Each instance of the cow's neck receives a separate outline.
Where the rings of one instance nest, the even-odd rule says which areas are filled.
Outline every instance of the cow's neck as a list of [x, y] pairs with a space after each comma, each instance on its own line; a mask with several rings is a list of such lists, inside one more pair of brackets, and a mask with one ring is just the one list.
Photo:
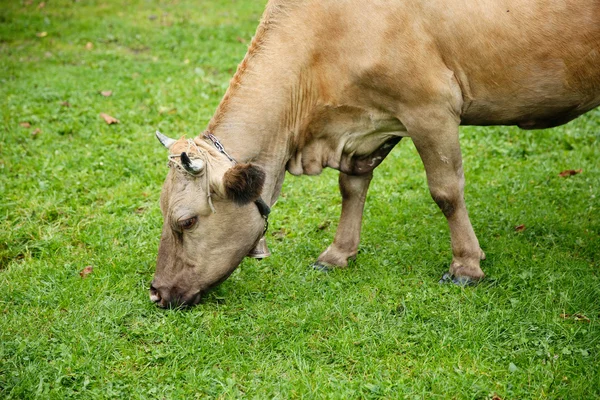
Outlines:
[[271, 205], [277, 199], [286, 169], [293, 174], [319, 174], [326, 165], [350, 173], [365, 173], [374, 168], [383, 158], [378, 152], [383, 148], [386, 155], [390, 144], [399, 140], [397, 132], [401, 127], [396, 119], [353, 102], [343, 91], [350, 84], [329, 65], [337, 63], [329, 57], [326, 61], [318, 42], [315, 24], [310, 23], [311, 15], [302, 15], [302, 8], [294, 8], [298, 3], [286, 2], [291, 8], [283, 9], [271, 1], [247, 54], [234, 76], [226, 93], [207, 129], [219, 138], [231, 156], [241, 162], [253, 162], [263, 167], [268, 175], [262, 197]]
[[302, 76], [293, 69], [302, 65], [306, 56], [298, 47], [293, 45], [285, 46], [279, 41], [283, 38], [275, 32], [280, 27], [272, 20], [278, 16], [270, 16], [271, 10], [267, 9], [246, 56], [231, 81], [229, 87], [216, 112], [209, 124], [207, 130], [217, 136], [231, 156], [240, 162], [253, 162], [265, 169], [267, 176], [263, 193], [263, 197], [267, 203], [273, 204], [278, 197], [285, 172], [286, 164], [293, 150], [294, 135], [298, 133], [300, 120], [303, 119], [313, 105], [310, 101], [310, 92], [306, 82], [301, 82]]

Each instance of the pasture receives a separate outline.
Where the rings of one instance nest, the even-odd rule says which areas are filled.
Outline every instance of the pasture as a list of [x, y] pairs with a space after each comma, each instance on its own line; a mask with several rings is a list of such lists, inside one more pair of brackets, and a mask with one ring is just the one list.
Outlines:
[[[481, 264], [488, 277], [475, 288], [437, 284], [451, 259], [448, 227], [443, 216], [429, 195], [423, 166], [410, 140], [404, 139], [377, 170], [367, 200], [359, 256], [348, 268], [324, 274], [308, 267], [333, 238], [341, 204], [335, 171], [328, 170], [319, 177], [287, 177], [279, 201], [273, 208], [267, 240], [273, 255], [262, 261], [246, 259], [235, 273], [197, 306], [187, 310], [158, 310], [148, 298], [162, 222], [158, 201], [167, 161], [166, 153], [153, 136], [156, 129], [172, 137], [197, 135], [204, 129], [245, 52], [264, 7], [264, 0], [48, 0], [1, 1], [0, 23], [0, 398], [141, 398], [370, 398], [476, 398], [501, 399], [556, 398], [600, 398], [600, 112], [599, 108], [564, 126], [544, 131], [523, 131], [513, 127], [461, 128], [468, 211], [487, 259]], [[108, 124], [100, 113], [119, 119], [119, 124]]]

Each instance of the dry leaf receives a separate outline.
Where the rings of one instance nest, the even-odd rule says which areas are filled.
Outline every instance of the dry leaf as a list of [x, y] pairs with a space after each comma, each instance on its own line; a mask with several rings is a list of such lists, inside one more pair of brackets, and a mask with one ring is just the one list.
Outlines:
[[526, 228], [526, 226], [522, 224], [522, 225], [515, 226], [515, 228], [514, 228], [516, 232], [521, 232], [525, 230]]
[[492, 400], [503, 400], [499, 395], [495, 394], [494, 394], [492, 398]]
[[104, 113], [100, 113], [100, 116], [104, 119], [107, 124], [115, 124], [119, 123], [119, 120], [109, 115]]
[[583, 314], [577, 313], [570, 315], [572, 314], [568, 314], [562, 313], [564, 314], [560, 314], [560, 317], [564, 319], [568, 319], [573, 318], [573, 320], [587, 323], [591, 322], [589, 318]]
[[41, 135], [41, 130], [40, 128], [36, 128], [31, 134], [33, 137], [37, 137], [40, 133]]
[[86, 266], [84, 269], [79, 272], [81, 278], [85, 278], [94, 271], [92, 266]]
[[87, 42], [85, 46], [86, 49], [88, 50], [92, 50], [93, 48], [93, 43], [91, 42]]
[[26, 128], [30, 128], [31, 126], [32, 125], [28, 122], [21, 122], [20, 125], [21, 127]]
[[242, 37], [238, 36], [237, 38], [236, 36], [236, 40], [240, 43], [245, 44], [246, 42]]
[[39, 3], [39, 4], [37, 8], [40, 9], [44, 8], [46, 4], [44, 3], [46, 2], [43, 2]]
[[582, 169], [577, 169], [579, 170], [565, 170], [560, 173], [559, 172], [559, 176], [564, 177], [572, 176], [578, 174], [582, 172]]
[[44, 32], [40, 32], [36, 33], [36, 36], [42, 38], [47, 36], [47, 32], [43, 31]]
[[66, 107], [71, 107], [71, 104], [67, 101], [65, 101], [61, 103], [61, 106]]
[[112, 95], [112, 91], [108, 90], [110, 91], [101, 91], [100, 94], [105, 97], [110, 97]]
[[328, 228], [330, 226], [331, 222], [332, 221], [325, 221], [316, 228], [319, 230], [324, 230]]
[[574, 320], [579, 321], [590, 323], [590, 319], [586, 316], [582, 314], [576, 313], [578, 314], [573, 314], [573, 316]]

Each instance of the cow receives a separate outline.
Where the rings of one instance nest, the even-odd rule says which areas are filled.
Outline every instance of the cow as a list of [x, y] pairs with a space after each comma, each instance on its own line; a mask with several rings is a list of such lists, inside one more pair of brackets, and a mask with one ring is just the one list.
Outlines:
[[559, 126], [600, 105], [600, 1], [550, 0], [428, 0], [270, 0], [246, 54], [206, 129], [193, 139], [172, 139], [157, 132], [158, 138], [168, 150], [170, 167], [161, 193], [160, 204], [164, 220], [157, 258], [156, 272], [149, 291], [151, 300], [162, 308], [197, 305], [203, 293], [226, 279], [247, 255], [260, 258], [269, 254], [265, 239], [269, 210], [279, 196], [286, 171], [294, 175], [317, 175], [326, 167], [337, 169], [342, 200], [341, 215], [333, 243], [320, 254], [314, 265], [322, 270], [345, 266], [357, 253], [366, 194], [375, 169], [403, 137], [411, 137], [424, 165], [430, 194], [448, 221], [453, 259], [445, 278], [459, 284], [476, 283], [485, 277], [479, 262], [485, 258], [469, 219], [463, 194], [465, 184], [458, 133], [460, 125], [516, 125], [526, 130]]

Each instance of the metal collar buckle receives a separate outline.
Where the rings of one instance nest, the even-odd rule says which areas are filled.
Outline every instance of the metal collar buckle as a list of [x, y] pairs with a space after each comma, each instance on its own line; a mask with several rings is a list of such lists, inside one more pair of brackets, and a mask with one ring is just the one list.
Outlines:
[[210, 140], [217, 149], [220, 152], [226, 156], [233, 164], [237, 164], [237, 161], [233, 158], [225, 151], [224, 147], [220, 142], [217, 137], [212, 134], [213, 133], [205, 132], [204, 137]]

